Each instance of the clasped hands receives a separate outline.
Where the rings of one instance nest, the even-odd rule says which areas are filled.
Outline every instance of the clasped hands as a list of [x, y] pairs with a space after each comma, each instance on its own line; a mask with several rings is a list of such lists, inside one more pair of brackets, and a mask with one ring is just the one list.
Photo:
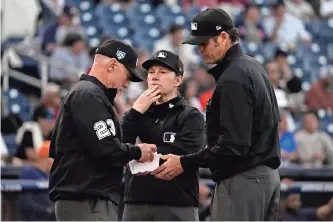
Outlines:
[[[135, 174], [137, 175], [135, 176], [154, 175], [156, 178], [166, 180], [170, 180], [174, 178], [180, 174], [184, 172], [180, 160], [180, 156], [170, 154], [166, 155], [161, 155], [160, 159], [165, 160], [165, 162], [152, 172], [147, 172]], [[137, 144], [140, 148], [142, 153], [141, 157], [138, 161], [140, 162], [153, 161], [154, 157], [154, 152], [156, 152], [156, 146], [152, 144]]]

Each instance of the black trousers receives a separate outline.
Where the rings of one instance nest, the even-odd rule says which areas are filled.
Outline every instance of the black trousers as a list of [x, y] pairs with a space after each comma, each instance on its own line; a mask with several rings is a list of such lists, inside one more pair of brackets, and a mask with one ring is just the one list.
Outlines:
[[221, 181], [216, 185], [211, 210], [213, 222], [214, 221], [277, 221], [278, 217], [280, 193], [280, 179], [278, 171], [265, 166], [259, 166], [244, 172], [236, 175], [230, 178]]
[[74, 201], [62, 200], [56, 201], [55, 206], [55, 212], [57, 221], [117, 221], [117, 206], [110, 201], [91, 199], [93, 200]]

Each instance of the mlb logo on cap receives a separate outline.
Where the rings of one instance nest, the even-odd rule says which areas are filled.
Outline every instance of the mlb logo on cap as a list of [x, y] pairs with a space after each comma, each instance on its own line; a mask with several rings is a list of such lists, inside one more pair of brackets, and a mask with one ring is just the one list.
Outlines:
[[159, 52], [157, 55], [158, 58], [166, 58], [167, 57], [167, 53], [165, 52]]
[[118, 50], [117, 49], [116, 55], [119, 60], [124, 59], [126, 55], [126, 53], [122, 51]]
[[197, 30], [197, 23], [193, 22], [191, 24], [191, 30]]

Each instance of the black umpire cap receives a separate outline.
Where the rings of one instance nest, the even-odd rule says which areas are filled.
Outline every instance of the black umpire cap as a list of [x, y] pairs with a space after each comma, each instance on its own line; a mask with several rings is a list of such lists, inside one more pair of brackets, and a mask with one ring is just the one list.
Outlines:
[[210, 8], [197, 14], [192, 20], [191, 25], [191, 36], [182, 44], [198, 45], [204, 43], [213, 37], [219, 35], [222, 31], [226, 31], [234, 28], [234, 24], [231, 18], [224, 10], [220, 9], [214, 9]]
[[165, 50], [162, 50], [158, 51], [148, 60], [143, 63], [142, 66], [144, 69], [149, 70], [150, 67], [157, 64], [164, 66], [172, 70], [178, 75], [183, 75], [184, 71], [184, 67], [182, 62], [179, 57], [179, 56], [169, 51]]
[[124, 42], [116, 40], [109, 40], [105, 42], [102, 45], [97, 48], [95, 54], [100, 54], [106, 56], [110, 58], [114, 58], [125, 66], [131, 74], [130, 81], [135, 82], [140, 82], [144, 80], [142, 76], [140, 74], [136, 69], [138, 61], [138, 57], [134, 49], [129, 45]]

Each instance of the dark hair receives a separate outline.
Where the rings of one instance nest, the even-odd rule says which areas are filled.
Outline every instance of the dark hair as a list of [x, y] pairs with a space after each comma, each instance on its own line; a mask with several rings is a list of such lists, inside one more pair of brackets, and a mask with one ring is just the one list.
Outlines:
[[297, 93], [301, 91], [302, 89], [302, 82], [298, 77], [294, 76], [293, 78], [289, 80], [286, 84], [287, 85], [287, 89], [288, 89], [290, 93]]
[[[225, 31], [229, 36], [233, 44], [234, 43], [238, 41], [240, 37], [239, 30], [236, 28], [232, 28], [232, 29]], [[219, 35], [215, 36], [212, 39], [216, 42], [217, 42], [218, 36]]]
[[245, 6], [244, 13], [247, 14], [247, 12], [248, 12], [250, 8], [258, 8], [259, 10], [259, 6], [257, 4], [253, 3], [247, 3]]
[[275, 53], [275, 56], [274, 57], [276, 58], [280, 56], [287, 57], [288, 55], [288, 53], [287, 52], [282, 50], [283, 49], [277, 49]]
[[284, 8], [285, 4], [283, 0], [278, 0], [275, 2], [276, 3], [272, 5], [272, 8], [275, 9], [281, 6], [283, 6]]
[[67, 45], [67, 47], [72, 46], [78, 41], [84, 41], [84, 39], [80, 34], [76, 33], [70, 33], [68, 34], [67, 34], [63, 40], [62, 45], [66, 47]]
[[169, 33], [173, 34], [180, 30], [183, 30], [185, 27], [182, 25], [175, 24], [171, 24], [169, 28]]
[[311, 115], [311, 114], [315, 116], [318, 120], [320, 119], [318, 115], [317, 111], [313, 110], [309, 110], [305, 112], [304, 111], [303, 116], [307, 115]]
[[232, 43], [234, 43], [238, 41], [239, 41], [240, 37], [240, 34], [238, 29], [236, 28], [232, 28], [232, 29], [225, 31], [228, 35], [229, 33], [230, 40], [231, 38]]

